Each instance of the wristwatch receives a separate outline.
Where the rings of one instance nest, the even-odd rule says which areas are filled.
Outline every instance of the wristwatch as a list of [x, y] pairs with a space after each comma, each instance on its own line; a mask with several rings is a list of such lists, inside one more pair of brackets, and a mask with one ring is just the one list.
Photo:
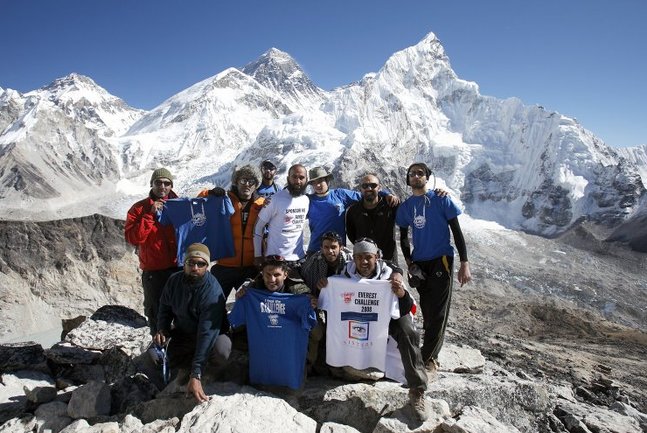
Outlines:
[[191, 373], [190, 376], [190, 378], [194, 379], [198, 379], [196, 380], [201, 381], [201, 374], [199, 373]]

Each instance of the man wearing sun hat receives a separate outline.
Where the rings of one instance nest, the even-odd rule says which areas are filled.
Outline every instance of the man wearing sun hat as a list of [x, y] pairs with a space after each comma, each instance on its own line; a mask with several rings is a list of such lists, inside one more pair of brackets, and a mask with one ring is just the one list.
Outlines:
[[231, 348], [231, 342], [227, 336], [220, 333], [225, 313], [225, 298], [221, 287], [217, 280], [208, 270], [210, 259], [210, 251], [204, 244], [194, 243], [187, 248], [183, 270], [174, 274], [168, 279], [160, 299], [158, 319], [158, 330], [153, 339], [156, 345], [163, 346], [168, 342], [168, 351], [171, 369], [179, 368], [190, 371], [190, 379], [187, 386], [187, 392], [193, 395], [199, 403], [209, 400], [202, 388], [202, 376], [208, 363], [221, 368], [228, 359]]
[[[345, 211], [350, 205], [362, 199], [361, 193], [343, 188], [330, 188], [329, 185], [334, 176], [326, 168], [319, 166], [309, 170], [308, 183], [312, 186], [314, 193], [308, 194], [310, 205], [308, 216], [311, 235], [307, 251], [308, 255], [313, 254], [319, 250], [321, 243], [321, 235], [332, 230], [340, 235], [342, 246], [346, 244]], [[400, 202], [397, 197], [384, 191], [379, 191], [380, 197], [385, 197], [390, 206], [395, 206]]]
[[150, 191], [148, 197], [136, 203], [128, 210], [125, 227], [125, 237], [126, 241], [137, 247], [140, 267], [142, 271], [142, 283], [144, 294], [144, 312], [148, 319], [151, 335], [157, 333], [157, 319], [159, 299], [163, 288], [167, 280], [173, 273], [178, 271], [177, 254], [177, 244], [174, 230], [172, 226], [163, 226], [158, 222], [157, 215], [162, 209], [166, 201], [177, 197], [173, 190], [173, 176], [167, 168], [159, 168], [154, 170], [150, 179]]

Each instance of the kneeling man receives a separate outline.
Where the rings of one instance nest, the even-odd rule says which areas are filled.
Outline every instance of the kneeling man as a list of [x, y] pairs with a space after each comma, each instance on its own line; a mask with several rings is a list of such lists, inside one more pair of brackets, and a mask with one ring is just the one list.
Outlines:
[[219, 334], [225, 313], [225, 298], [221, 287], [217, 280], [208, 270], [211, 255], [207, 246], [195, 242], [187, 248], [183, 271], [173, 274], [166, 283], [160, 299], [158, 319], [158, 331], [154, 336], [154, 343], [162, 347], [168, 341], [168, 354], [171, 368], [190, 369], [190, 377], [186, 390], [200, 403], [208, 401], [201, 384], [202, 375], [208, 362], [217, 367], [224, 366], [231, 350], [231, 342], [228, 336]]

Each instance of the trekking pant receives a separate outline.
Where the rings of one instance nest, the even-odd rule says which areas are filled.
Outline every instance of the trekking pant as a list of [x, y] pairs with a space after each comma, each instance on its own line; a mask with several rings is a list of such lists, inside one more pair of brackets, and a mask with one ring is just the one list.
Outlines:
[[[176, 330], [171, 330], [171, 338], [168, 347], [168, 354], [171, 368], [176, 368], [191, 369], [197, 343], [195, 336], [182, 333]], [[218, 368], [224, 367], [228, 359], [231, 352], [232, 344], [231, 340], [227, 335], [221, 334], [217, 336], [213, 345], [209, 350], [209, 354], [207, 359], [208, 364]]]
[[420, 306], [423, 317], [424, 336], [422, 350], [422, 359], [426, 363], [433, 359], [437, 359], [443, 344], [445, 332], [449, 314], [453, 284], [453, 256], [442, 256], [432, 260], [415, 262], [421, 269], [425, 275], [425, 281], [417, 288], [420, 298]]
[[401, 357], [407, 383], [410, 389], [427, 389], [427, 377], [419, 345], [420, 338], [417, 330], [414, 325], [412, 318], [408, 313], [397, 320], [392, 319], [389, 323], [389, 333], [397, 343], [398, 349]]
[[144, 312], [148, 320], [151, 335], [155, 335], [157, 331], [157, 318], [159, 307], [159, 301], [164, 287], [169, 277], [174, 273], [182, 269], [173, 267], [168, 269], [142, 272], [142, 282], [144, 297]]

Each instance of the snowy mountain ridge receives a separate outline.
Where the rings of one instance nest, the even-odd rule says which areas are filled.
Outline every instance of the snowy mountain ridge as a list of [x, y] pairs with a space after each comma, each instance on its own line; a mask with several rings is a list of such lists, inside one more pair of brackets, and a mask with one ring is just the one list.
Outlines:
[[[559, 234], [583, 218], [613, 228], [644, 207], [645, 149], [620, 150], [609, 147], [574, 120], [538, 106], [525, 106], [518, 98], [501, 99], [480, 95], [477, 84], [457, 78], [438, 39], [431, 32], [420, 43], [393, 54], [378, 72], [366, 74], [360, 81], [327, 92], [317, 87], [288, 54], [273, 48], [241, 69], [229, 68], [186, 89], [146, 113], [132, 108], [94, 84], [89, 78], [74, 74], [55, 81], [50, 86], [22, 95], [7, 88], [0, 93], [0, 197], [3, 217], [45, 219], [101, 212], [121, 218], [132, 201], [146, 192], [149, 173], [158, 166], [168, 166], [175, 175], [178, 192], [193, 196], [201, 186], [217, 184], [227, 186], [233, 166], [248, 163], [257, 164], [266, 157], [277, 162], [281, 184], [289, 165], [299, 162], [307, 166], [326, 165], [333, 169], [338, 186], [355, 187], [357, 178], [364, 171], [376, 172], [390, 189], [406, 196], [405, 169], [412, 161], [427, 161], [435, 171], [437, 185], [446, 187], [471, 217], [495, 221], [509, 228], [547, 235]], [[83, 195], [101, 194], [100, 204]]]

